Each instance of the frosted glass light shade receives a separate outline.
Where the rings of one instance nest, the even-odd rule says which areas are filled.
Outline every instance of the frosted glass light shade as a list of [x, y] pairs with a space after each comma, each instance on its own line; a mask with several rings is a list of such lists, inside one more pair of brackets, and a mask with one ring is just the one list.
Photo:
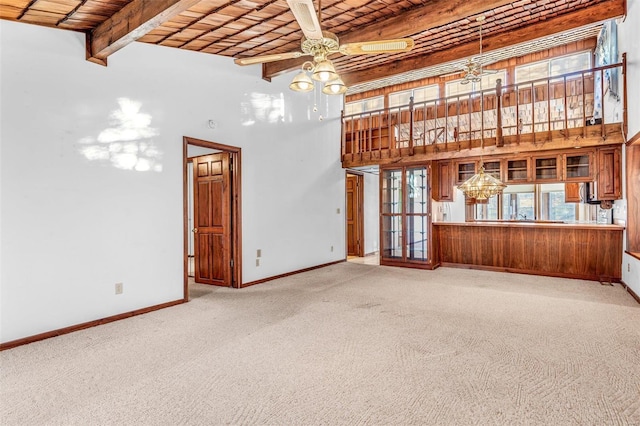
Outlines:
[[316, 64], [312, 73], [311, 78], [317, 81], [325, 82], [329, 81], [334, 80], [339, 77], [333, 65], [330, 60], [325, 60]]
[[289, 86], [291, 90], [302, 92], [308, 92], [314, 89], [314, 83], [304, 71], [302, 71], [294, 77], [292, 81]]
[[347, 88], [343, 81], [339, 78], [327, 82], [323, 88], [322, 92], [329, 95], [333, 95], [342, 94], [346, 92]]

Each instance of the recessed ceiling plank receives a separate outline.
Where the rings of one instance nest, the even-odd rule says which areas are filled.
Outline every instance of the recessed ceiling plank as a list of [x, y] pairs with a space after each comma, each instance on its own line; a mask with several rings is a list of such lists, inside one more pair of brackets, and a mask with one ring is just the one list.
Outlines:
[[87, 60], [106, 66], [108, 56], [151, 31], [182, 12], [197, 4], [201, 0], [134, 0], [117, 12], [87, 35], [86, 47], [87, 51]]

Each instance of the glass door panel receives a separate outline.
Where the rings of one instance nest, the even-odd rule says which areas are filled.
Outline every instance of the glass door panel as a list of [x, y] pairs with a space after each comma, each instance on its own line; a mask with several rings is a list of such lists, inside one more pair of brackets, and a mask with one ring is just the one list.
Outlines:
[[425, 215], [414, 215], [412, 216], [407, 216], [407, 240], [406, 247], [408, 260], [428, 261], [428, 217]]
[[427, 194], [427, 181], [426, 174], [427, 172], [425, 168], [412, 168], [407, 170], [406, 188], [407, 200], [406, 212], [409, 214], [417, 213], [426, 214], [428, 209], [427, 202], [428, 201]]
[[402, 232], [402, 215], [394, 215], [392, 216], [382, 216], [382, 237], [383, 241], [382, 248], [382, 256], [385, 258], [389, 258], [402, 259], [403, 256], [402, 251], [402, 241], [403, 237]]
[[398, 214], [402, 212], [402, 170], [386, 170], [383, 172], [382, 189], [382, 214]]

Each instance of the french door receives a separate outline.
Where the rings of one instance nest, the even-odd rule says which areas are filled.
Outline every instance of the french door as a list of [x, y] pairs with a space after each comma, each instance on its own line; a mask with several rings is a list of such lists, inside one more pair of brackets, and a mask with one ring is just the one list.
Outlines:
[[380, 176], [380, 213], [381, 256], [380, 263], [384, 265], [432, 268], [431, 243], [431, 218], [430, 165], [415, 165], [413, 166], [398, 166], [390, 168], [382, 168]]

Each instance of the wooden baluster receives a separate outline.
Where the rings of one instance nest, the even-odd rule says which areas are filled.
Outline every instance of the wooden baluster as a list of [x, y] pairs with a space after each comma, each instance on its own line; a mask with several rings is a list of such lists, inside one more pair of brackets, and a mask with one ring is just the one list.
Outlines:
[[444, 104], [445, 113], [444, 122], [444, 133], [445, 149], [447, 149], [448, 143], [448, 131], [449, 121], [448, 123], [449, 117], [448, 111], [449, 109], [449, 98], [446, 98]]
[[547, 117], [548, 133], [547, 140], [550, 141], [552, 140], [551, 123], [551, 79], [547, 80]]
[[469, 113], [468, 144], [468, 149], [472, 149], [471, 140], [472, 142], [472, 120], [473, 106], [472, 95], [470, 92], [467, 96], [467, 102]]
[[504, 145], [503, 137], [502, 120], [502, 80], [497, 78], [496, 85], [496, 147], [503, 147]]
[[389, 144], [388, 149], [388, 153], [389, 157], [391, 157], [395, 146], [395, 139], [394, 141], [392, 130], [393, 114], [390, 108], [387, 109], [388, 119], [387, 123], [388, 137]]
[[409, 110], [409, 154], [410, 156], [414, 155], [413, 137], [414, 133], [414, 100], [413, 96], [410, 97]]
[[529, 85], [531, 86], [530, 91], [530, 99], [532, 108], [531, 109], [531, 114], [532, 122], [531, 124], [532, 130], [533, 143], [535, 146], [536, 142], [535, 121], [535, 90], [533, 82]]
[[482, 150], [484, 147], [484, 135], [485, 137], [484, 128], [484, 112], [485, 106], [484, 97], [484, 93], [482, 90], [480, 93], [480, 108], [481, 128], [480, 126], [481, 132], [480, 138], [481, 144], [480, 146]]
[[[568, 114], [569, 104], [567, 96], [567, 79], [565, 75], [563, 78], [563, 89], [564, 101], [563, 105], [564, 111], [564, 132], [565, 138], [569, 138], [568, 118]], [[584, 84], [584, 72], [582, 75], [583, 82]]]
[[456, 97], [456, 106], [457, 116], [456, 125], [457, 135], [453, 135], [455, 136], [455, 140], [457, 143], [457, 148], [459, 152], [460, 150], [460, 132], [461, 128], [460, 123], [461, 108], [460, 101], [460, 97], [458, 94]]
[[382, 127], [383, 117], [386, 116], [387, 110], [385, 109], [378, 114], [378, 125], [379, 139], [378, 154], [378, 158], [381, 158], [381, 153], [383, 137]]
[[519, 111], [520, 99], [520, 93], [518, 85], [514, 85], [516, 102], [516, 131], [517, 135], [516, 142], [517, 140], [517, 145], [519, 145], [521, 140], [521, 127]]
[[[583, 115], [582, 120], [583, 118], [583, 138], [586, 138], [587, 134], [587, 127], [586, 104], [586, 92], [585, 75], [583, 71], [582, 76], [582, 95]], [[594, 107], [592, 113], [596, 112], [595, 111], [595, 85], [594, 87]], [[595, 73], [591, 73], [594, 80], [594, 85], [595, 83]]]
[[365, 141], [365, 145], [364, 150], [366, 152], [370, 152], [371, 150], [373, 134], [372, 128], [373, 126], [372, 114], [373, 113], [369, 112], [368, 117], [369, 117], [368, 130], [367, 129], [368, 136]]

